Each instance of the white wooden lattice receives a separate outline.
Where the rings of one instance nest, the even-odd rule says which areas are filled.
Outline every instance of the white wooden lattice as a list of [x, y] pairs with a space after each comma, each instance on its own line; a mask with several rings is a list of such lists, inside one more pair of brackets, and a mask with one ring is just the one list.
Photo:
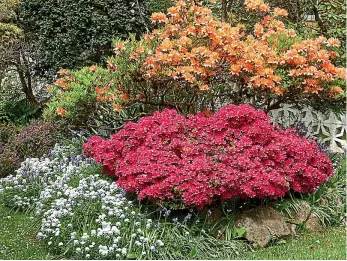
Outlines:
[[318, 139], [326, 144], [331, 151], [338, 152], [345, 152], [347, 148], [346, 135], [346, 113], [336, 113], [330, 112], [324, 113], [316, 111], [309, 107], [299, 110], [288, 104], [284, 104], [282, 108], [269, 112], [270, 117], [274, 123], [278, 123], [285, 127], [291, 127], [296, 121], [300, 121], [305, 125], [308, 130], [307, 136], [310, 136]]

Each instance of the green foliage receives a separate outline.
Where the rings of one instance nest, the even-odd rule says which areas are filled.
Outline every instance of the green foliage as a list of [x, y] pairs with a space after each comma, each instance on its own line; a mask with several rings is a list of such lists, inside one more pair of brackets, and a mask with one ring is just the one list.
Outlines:
[[0, 52], [6, 46], [17, 43], [21, 40], [23, 36], [23, 32], [17, 25], [13, 23], [13, 19], [14, 21], [16, 17], [16, 9], [20, 1], [21, 0], [2, 0], [0, 3]]
[[329, 179], [329, 181], [324, 184], [314, 193], [309, 195], [306, 200], [307, 200], [313, 209], [313, 212], [319, 217], [321, 222], [327, 226], [334, 226], [342, 224], [345, 219], [346, 207], [346, 165], [346, 158], [344, 154], [336, 154], [332, 156], [333, 164], [336, 166], [335, 175]]
[[288, 36], [288, 35], [281, 33], [283, 34], [274, 35], [270, 36], [268, 40], [269, 45], [274, 46], [276, 50], [279, 54], [289, 50], [292, 45], [302, 40], [301, 38], [297, 36], [294, 38]]
[[129, 33], [133, 33], [138, 34], [143, 32], [146, 27], [147, 19], [146, 1], [142, 0], [137, 1], [119, 0], [97, 0], [93, 1], [77, 0], [67, 0], [63, 1], [55, 0], [24, 0], [21, 5], [19, 15], [26, 34], [32, 42], [37, 44], [37, 48], [40, 52], [39, 56], [40, 60], [41, 69], [50, 72], [54, 74], [59, 68], [75, 68], [102, 61], [104, 57], [110, 54], [112, 39], [116, 37], [127, 38]]
[[39, 109], [38, 107], [34, 107], [29, 103], [27, 99], [23, 99], [18, 101], [10, 99], [11, 100], [6, 100], [0, 101], [0, 122], [12, 122], [18, 124], [28, 124], [30, 120], [35, 118], [35, 114]]
[[[130, 35], [130, 40], [127, 44], [126, 54], [121, 56], [113, 56], [108, 58], [108, 69], [96, 66], [86, 67], [76, 71], [69, 70], [62, 73], [61, 77], [48, 90], [51, 94], [51, 98], [44, 112], [44, 118], [48, 120], [59, 120], [78, 127], [88, 125], [89, 130], [99, 129], [106, 125], [106, 129], [115, 130], [121, 127], [126, 121], [133, 120], [142, 115], [144, 115], [144, 111], [148, 111], [144, 106], [136, 103], [128, 104], [126, 110], [121, 110], [122, 106], [128, 103], [127, 96], [133, 89], [138, 90], [145, 90], [148, 83], [142, 78], [137, 76], [140, 64], [136, 61], [129, 60], [130, 53], [136, 49], [144, 41], [136, 41], [135, 35]], [[120, 39], [116, 39], [113, 44], [115, 46], [121, 42]], [[60, 108], [64, 109], [63, 115], [57, 113]], [[117, 68], [112, 68], [112, 64], [117, 64]]]
[[148, 8], [150, 13], [159, 12], [166, 12], [167, 9], [173, 5], [173, 1], [175, 0], [149, 0], [148, 3]]
[[23, 31], [15, 25], [10, 23], [4, 23], [0, 22], [0, 50], [6, 46], [8, 46], [14, 44], [19, 43], [23, 36]]

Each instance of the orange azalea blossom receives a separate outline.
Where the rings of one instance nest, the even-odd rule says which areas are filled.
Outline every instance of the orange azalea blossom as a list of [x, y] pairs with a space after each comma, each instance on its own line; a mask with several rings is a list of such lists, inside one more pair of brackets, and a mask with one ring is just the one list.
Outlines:
[[177, 2], [176, 3], [176, 7], [185, 7], [186, 5], [187, 4], [183, 1], [179, 1]]
[[340, 87], [336, 86], [332, 86], [331, 89], [331, 94], [339, 94], [343, 93], [343, 89]]
[[206, 84], [199, 86], [199, 90], [204, 91], [208, 91], [209, 90], [209, 86]]
[[[332, 61], [338, 54], [331, 49], [340, 45], [337, 39], [321, 37], [302, 40], [296, 38], [296, 31], [292, 29], [287, 29], [283, 21], [278, 19], [289, 15], [286, 10], [278, 8], [271, 9], [263, 0], [245, 0], [246, 8], [259, 15], [259, 20], [254, 25], [252, 35], [247, 32], [245, 25], [239, 24], [234, 26], [229, 23], [225, 23], [215, 18], [210, 9], [192, 1], [186, 1], [177, 1], [174, 7], [168, 8], [168, 14], [160, 13], [153, 13], [150, 19], [154, 22], [163, 23], [161, 27], [144, 36], [145, 41], [126, 57], [139, 63], [140, 71], [148, 82], [164, 79], [179, 81], [185, 81], [185, 86], [197, 87], [201, 90], [209, 90], [211, 83], [217, 78], [227, 76], [245, 86], [267, 90], [278, 95], [283, 95], [295, 88], [296, 93], [303, 92], [316, 93], [329, 95], [330, 87], [336, 79], [345, 79], [347, 70], [335, 66]], [[280, 46], [283, 36], [293, 39], [294, 44], [285, 47]], [[289, 79], [293, 84], [284, 88], [283, 79]], [[119, 50], [127, 47], [121, 42], [115, 49]], [[108, 67], [117, 66], [108, 63]]]
[[168, 51], [172, 49], [173, 45], [169, 39], [167, 38], [163, 40], [161, 44], [158, 48], [159, 50], [164, 51]]
[[168, 20], [165, 14], [161, 12], [154, 12], [156, 13], [152, 13], [151, 17], [151, 21], [154, 22], [161, 22], [166, 23]]
[[118, 66], [114, 64], [110, 61], [107, 61], [107, 69], [111, 71], [117, 71], [118, 67]]
[[179, 8], [173, 7], [172, 7], [167, 10], [167, 11], [170, 16], [175, 17], [173, 16], [178, 16], [179, 12]]
[[66, 75], [67, 73], [67, 69], [60, 69], [58, 72], [59, 75]]
[[125, 43], [126, 42], [121, 42], [117, 44], [116, 44], [114, 48], [114, 52], [117, 53], [120, 51], [124, 50], [126, 48]]
[[90, 70], [96, 72], [94, 71], [98, 70], [98, 66], [94, 65], [90, 67]]
[[66, 112], [66, 110], [64, 108], [60, 107], [59, 106], [56, 110], [57, 114], [63, 117], [65, 116]]
[[130, 101], [129, 95], [126, 93], [122, 93], [120, 96], [120, 97], [123, 101], [128, 102]]
[[104, 85], [106, 86], [101, 87], [103, 88], [97, 87], [95, 88], [95, 92], [98, 94], [103, 94], [111, 87]]
[[118, 104], [115, 104], [112, 106], [115, 111], [120, 112], [122, 108], [122, 105]]
[[68, 88], [67, 87], [67, 83], [63, 80], [65, 79], [60, 78], [58, 79], [54, 82], [54, 85], [58, 86], [64, 89]]
[[247, 9], [252, 11], [261, 12], [269, 12], [270, 10], [270, 6], [266, 4], [261, 0], [247, 0], [245, 1], [246, 7]]
[[288, 13], [285, 9], [277, 8], [278, 7], [274, 8], [274, 15], [275, 17], [282, 16], [288, 16]]
[[138, 61], [139, 59], [139, 54], [134, 52], [131, 52], [129, 56], [129, 59], [132, 60]]
[[329, 38], [327, 41], [327, 46], [332, 47], [339, 47], [340, 45], [340, 41], [337, 39], [333, 38]]
[[144, 53], [144, 47], [142, 46], [140, 46], [136, 48], [136, 53], [140, 54]]

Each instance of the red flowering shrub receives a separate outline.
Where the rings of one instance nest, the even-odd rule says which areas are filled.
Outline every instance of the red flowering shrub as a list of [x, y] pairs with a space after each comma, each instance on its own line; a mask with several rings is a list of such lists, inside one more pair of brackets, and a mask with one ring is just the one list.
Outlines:
[[206, 117], [204, 113], [186, 118], [175, 111], [167, 109], [161, 112], [155, 112], [153, 116], [143, 118], [137, 123], [129, 123], [120, 131], [107, 140], [94, 136], [84, 145], [85, 154], [103, 164], [103, 170], [110, 175], [118, 177], [117, 184], [129, 191], [138, 193], [138, 199], [163, 200], [181, 199], [186, 205], [201, 208], [217, 200], [226, 200], [233, 197], [244, 198], [277, 198], [284, 195], [290, 190], [298, 192], [308, 192], [312, 191], [328, 179], [333, 173], [331, 161], [319, 149], [315, 142], [301, 137], [292, 130], [282, 130], [271, 125], [269, 118], [263, 111], [257, 110], [248, 105], [228, 105], [210, 117]]

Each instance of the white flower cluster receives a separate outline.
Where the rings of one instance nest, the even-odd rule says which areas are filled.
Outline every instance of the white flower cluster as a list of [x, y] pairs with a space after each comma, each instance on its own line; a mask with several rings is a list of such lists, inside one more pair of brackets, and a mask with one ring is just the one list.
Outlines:
[[38, 209], [38, 214], [42, 211], [43, 203], [44, 202], [57, 195], [57, 187], [62, 187], [68, 183], [72, 176], [78, 174], [81, 167], [89, 165], [91, 161], [84, 159], [82, 155], [76, 155], [79, 153], [74, 146], [61, 146], [56, 144], [49, 157], [38, 159], [40, 158], [28, 158], [23, 162], [18, 170], [16, 170], [16, 174], [0, 179], [0, 190], [7, 199], [7, 203], [17, 208], [22, 209], [34, 206]]
[[43, 215], [41, 230], [38, 237], [47, 241], [49, 245], [57, 246], [66, 249], [70, 248], [74, 255], [85, 258], [110, 257], [124, 259], [130, 250], [141, 255], [146, 255], [146, 250], [154, 252], [157, 251], [157, 247], [161, 247], [165, 244], [154, 237], [150, 238], [146, 236], [151, 228], [152, 220], [146, 218], [134, 209], [132, 202], [126, 199], [123, 190], [116, 186], [114, 182], [104, 180], [98, 175], [92, 175], [80, 179], [77, 187], [65, 187], [61, 196], [53, 201], [50, 208]]
[[75, 153], [70, 153], [73, 148], [56, 146], [52, 152], [51, 157], [39, 159], [32, 158], [26, 159], [18, 170], [17, 175], [8, 177], [0, 180], [2, 193], [15, 206], [19, 208], [33, 207], [36, 215], [42, 217], [41, 227], [37, 237], [47, 243], [48, 246], [58, 252], [82, 259], [110, 258], [117, 259], [124, 259], [128, 257], [145, 258], [150, 258], [165, 244], [160, 240], [152, 220], [139, 213], [133, 203], [125, 197], [125, 192], [105, 176], [97, 174], [87, 174], [83, 171], [92, 165], [90, 161]]

